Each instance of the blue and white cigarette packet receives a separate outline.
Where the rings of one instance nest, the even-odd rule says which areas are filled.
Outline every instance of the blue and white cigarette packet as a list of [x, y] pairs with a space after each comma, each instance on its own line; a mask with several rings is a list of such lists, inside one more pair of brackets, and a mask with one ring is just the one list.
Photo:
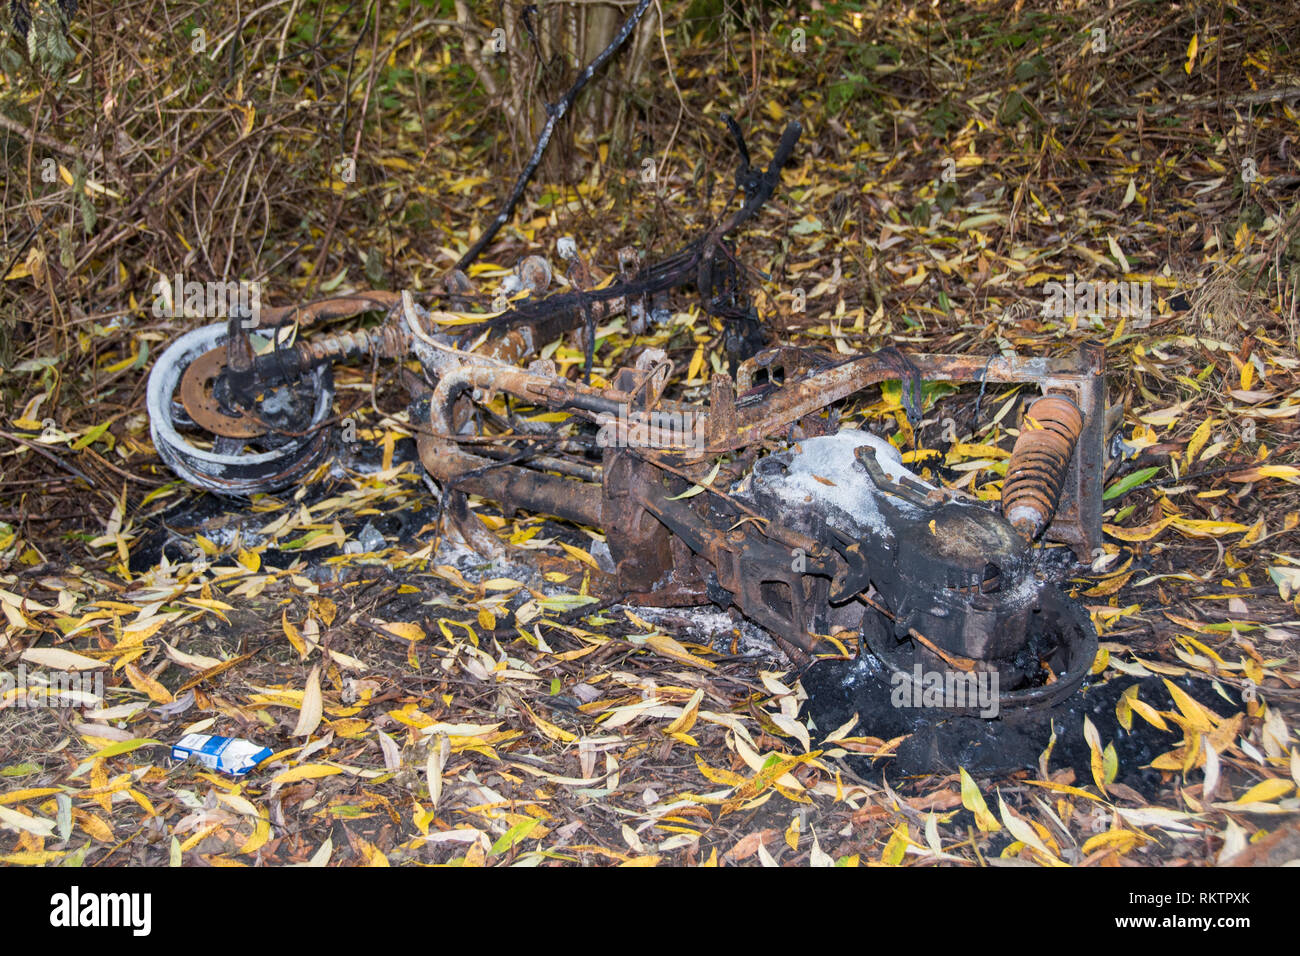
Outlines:
[[171, 755], [174, 760], [185, 760], [193, 755], [206, 767], [240, 777], [274, 753], [271, 749], [262, 747], [243, 739], [192, 733], [186, 735], [172, 747]]

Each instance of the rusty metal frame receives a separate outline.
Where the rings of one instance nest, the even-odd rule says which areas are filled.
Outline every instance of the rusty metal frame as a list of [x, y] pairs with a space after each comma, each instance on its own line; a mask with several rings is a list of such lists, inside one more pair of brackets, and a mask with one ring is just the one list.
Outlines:
[[[827, 600], [845, 595], [858, 543], [840, 549], [785, 526], [777, 516], [756, 514], [721, 490], [743, 474], [766, 439], [813, 421], [829, 406], [885, 379], [913, 376], [920, 380], [1034, 384], [1045, 395], [1064, 396], [1079, 409], [1084, 423], [1052, 496], [1061, 498], [1041, 537], [1070, 545], [1081, 558], [1089, 558], [1101, 539], [1100, 501], [1105, 422], [1104, 351], [1088, 344], [1076, 356], [1054, 359], [917, 354], [907, 356], [890, 349], [837, 362], [810, 351], [787, 348], [766, 350], [740, 366], [736, 380], [746, 387], [740, 396], [726, 373], [714, 375], [707, 406], [664, 401], [656, 378], [657, 356], [647, 355], [637, 367], [620, 369], [608, 388], [598, 389], [555, 376], [548, 363], [536, 363], [527, 370], [470, 357], [442, 375], [428, 399], [428, 427], [418, 435], [419, 456], [427, 472], [454, 495], [477, 494], [514, 509], [552, 515], [604, 529], [617, 571], [616, 587], [622, 601], [660, 604], [732, 603], [768, 630], [792, 658], [805, 658], [827, 625]], [[618, 409], [696, 414], [708, 439], [703, 449], [693, 448], [676, 434], [646, 430], [639, 448], [617, 440], [603, 450], [600, 476], [556, 473], [556, 460], [548, 457], [519, 462], [484, 450], [485, 436], [465, 434], [467, 402], [485, 405], [499, 392], [531, 406], [566, 412], [624, 436]], [[682, 497], [715, 457], [728, 452], [735, 460], [702, 495]], [[789, 554], [799, 552], [806, 563], [798, 571], [790, 567]], [[779, 386], [771, 382], [778, 365], [789, 375]], [[950, 491], [930, 491], [931, 504], [946, 500]], [[753, 387], [761, 371], [770, 377], [766, 390]]]
[[[908, 362], [925, 381], [1024, 383], [1036, 385], [1046, 394], [1067, 395], [1083, 412], [1083, 431], [1064, 478], [1059, 503], [1044, 536], [1072, 547], [1081, 558], [1089, 558], [1101, 542], [1101, 504], [1105, 427], [1104, 348], [1087, 342], [1075, 357], [1056, 359], [914, 354], [905, 357], [886, 349], [818, 370], [816, 357], [806, 352], [799, 356], [805, 376], [754, 401], [739, 398], [726, 373], [713, 376], [709, 404], [701, 406], [674, 402], [648, 402], [635, 390], [645, 371], [623, 369], [611, 388], [597, 389], [542, 373], [470, 362], [442, 377], [430, 401], [431, 432], [422, 439], [422, 458], [431, 474], [444, 482], [497, 463], [464, 451], [457, 439], [453, 409], [463, 394], [505, 392], [524, 402], [574, 414], [616, 428], [620, 424], [602, 416], [616, 416], [620, 407], [653, 408], [668, 415], [689, 413], [701, 421], [709, 440], [701, 450], [650, 432], [649, 447], [665, 452], [710, 456], [742, 450], [870, 386], [898, 376]], [[800, 350], [783, 348], [765, 351], [740, 366], [736, 380], [751, 391], [756, 371], [773, 368], [776, 358], [790, 362]], [[499, 474], [476, 482], [483, 488], [501, 484]], [[592, 515], [591, 506], [583, 505], [583, 515]]]

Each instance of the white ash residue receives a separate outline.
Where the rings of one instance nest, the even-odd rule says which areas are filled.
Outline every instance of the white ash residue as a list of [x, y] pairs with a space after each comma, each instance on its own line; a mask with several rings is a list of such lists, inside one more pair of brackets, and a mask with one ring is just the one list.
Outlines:
[[737, 630], [739, 634], [736, 652], [746, 657], [765, 658], [780, 658], [780, 653], [766, 631], [746, 619], [734, 620], [730, 614], [713, 606], [663, 608], [636, 606], [614, 605], [608, 613], [621, 615], [625, 608], [642, 619], [661, 628], [675, 637], [683, 637], [694, 642], [707, 645], [722, 654], [731, 654], [731, 644]]
[[1010, 586], [1000, 589], [998, 596], [1003, 605], [1008, 608], [1018, 608], [1028, 606], [1036, 603], [1047, 585], [1035, 574], [1028, 570], [1015, 576]]
[[616, 572], [616, 566], [613, 560], [612, 554], [606, 540], [603, 539], [593, 542], [589, 552], [601, 570], [611, 574]]
[[[891, 539], [892, 534], [877, 501], [877, 493], [869, 476], [855, 457], [857, 447], [871, 445], [883, 473], [895, 482], [905, 478], [918, 483], [927, 490], [934, 490], [934, 486], [922, 480], [903, 465], [899, 451], [883, 438], [859, 429], [844, 428], [834, 435], [804, 439], [781, 457], [789, 461], [785, 473], [768, 472], [752, 475], [742, 485], [750, 483], [755, 490], [761, 488], [795, 506], [819, 502], [835, 507], [857, 523], [882, 538]], [[919, 514], [919, 509], [904, 500], [890, 496], [890, 505], [907, 515]]]
[[[199, 526], [199, 532], [220, 549], [232, 548], [237, 545], [249, 549], [255, 549], [266, 543], [267, 538], [256, 530], [266, 522], [263, 515], [252, 515], [229, 521], [224, 515], [202, 522]], [[190, 539], [182, 538], [187, 543], [196, 547]]]

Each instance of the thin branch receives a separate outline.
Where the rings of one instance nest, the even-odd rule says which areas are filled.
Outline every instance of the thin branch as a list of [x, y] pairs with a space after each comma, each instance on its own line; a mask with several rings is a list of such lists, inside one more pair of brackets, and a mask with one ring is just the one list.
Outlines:
[[32, 441], [5, 431], [0, 431], [0, 436], [30, 449], [47, 458], [58, 466], [76, 477], [86, 481], [91, 487], [96, 487], [96, 482], [87, 475], [67, 462], [48, 448]]
[[102, 148], [92, 152], [86, 152], [72, 145], [62, 143], [51, 137], [36, 131], [0, 113], [0, 127], [23, 137], [41, 147], [82, 161], [88, 166], [96, 165], [103, 160], [103, 152]]
[[572, 106], [577, 96], [594, 75], [628, 38], [649, 6], [652, 0], [641, 0], [610, 43], [595, 59], [584, 68], [573, 85], [557, 104], [546, 104], [547, 120], [528, 163], [517, 180], [505, 204], [485, 231], [456, 264], [454, 270], [463, 270], [476, 259], [510, 218], [523, 195], [527, 185], [539, 166], [557, 123]]

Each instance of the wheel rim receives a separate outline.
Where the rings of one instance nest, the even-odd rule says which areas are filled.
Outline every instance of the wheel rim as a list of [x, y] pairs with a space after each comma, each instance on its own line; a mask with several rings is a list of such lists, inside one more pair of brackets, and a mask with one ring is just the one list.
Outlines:
[[[1059, 588], [1049, 586], [1039, 596], [1035, 612], [1044, 614], [1044, 624], [1056, 631], [1059, 640], [1060, 666], [1054, 670], [1055, 682], [1032, 687], [1000, 692], [998, 696], [999, 713], [1050, 707], [1073, 694], [1081, 685], [1094, 663], [1098, 648], [1098, 638], [1088, 613], [1081, 607], [1066, 598]], [[917, 649], [908, 642], [894, 648], [873, 625], [871, 615], [880, 613], [869, 608], [864, 616], [862, 631], [863, 653], [869, 653], [882, 662], [888, 671], [904, 680], [912, 681], [912, 669], [919, 659], [914, 653]]]
[[[146, 396], [153, 445], [166, 464], [182, 479], [206, 490], [225, 495], [245, 495], [279, 490], [297, 483], [320, 463], [329, 446], [329, 429], [320, 426], [331, 416], [333, 396], [332, 372], [327, 365], [312, 369], [305, 379], [313, 397], [310, 425], [301, 436], [272, 435], [248, 440], [225, 438], [204, 432], [203, 436], [189, 437], [181, 430], [202, 431], [190, 421], [176, 395], [182, 375], [195, 358], [225, 343], [228, 334], [225, 323], [217, 323], [185, 333], [163, 352], [151, 372]], [[211, 449], [195, 443], [197, 439], [211, 441]]]

